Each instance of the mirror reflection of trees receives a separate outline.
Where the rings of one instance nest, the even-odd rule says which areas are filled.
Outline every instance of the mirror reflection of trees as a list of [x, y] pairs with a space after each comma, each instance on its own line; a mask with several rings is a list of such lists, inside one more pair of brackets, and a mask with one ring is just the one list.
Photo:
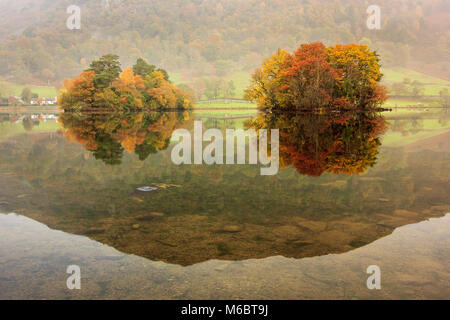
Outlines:
[[112, 165], [120, 164], [125, 152], [137, 154], [141, 161], [147, 159], [149, 155], [165, 149], [169, 146], [171, 136], [173, 131], [179, 128], [184, 122], [189, 120], [189, 113], [185, 112], [181, 113], [169, 112], [166, 113], [160, 112], [140, 113], [62, 113], [58, 119], [64, 135], [70, 141], [78, 142], [87, 150], [91, 151], [95, 158], [102, 161], [107, 164]]
[[[441, 148], [425, 149], [407, 147], [409, 143], [394, 147], [387, 142], [393, 131], [384, 136], [385, 144], [376, 166], [363, 175], [338, 175], [324, 174], [319, 178], [304, 177], [291, 168], [281, 171], [277, 176], [261, 176], [257, 166], [242, 165], [226, 166], [177, 166], [172, 164], [170, 148], [148, 157], [145, 163], [139, 161], [138, 156], [127, 156], [125, 149], [121, 167], [112, 167], [86, 157], [88, 152], [76, 143], [67, 143], [65, 137], [54, 134], [55, 130], [23, 134], [21, 116], [11, 115], [3, 127], [5, 134], [13, 126], [19, 128], [13, 139], [0, 144], [0, 157], [2, 185], [0, 197], [8, 202], [5, 212], [14, 212], [45, 224], [52, 229], [85, 236], [123, 252], [155, 260], [186, 266], [210, 260], [244, 261], [282, 255], [295, 259], [330, 254], [338, 254], [364, 246], [392, 233], [396, 228], [446, 214], [450, 210], [448, 196], [449, 183], [448, 149]], [[386, 122], [376, 114], [344, 114], [334, 115], [281, 113], [277, 115], [261, 114], [260, 125], [280, 129], [283, 166], [289, 165], [285, 149], [290, 148], [309, 156], [315, 156], [316, 152], [341, 139], [346, 126], [352, 125], [353, 135], [349, 135], [354, 141], [342, 145], [352, 153], [366, 136], [381, 139], [382, 135], [375, 134], [373, 120]], [[109, 133], [114, 126], [122, 127], [129, 114], [92, 115], [68, 113], [61, 117], [80, 117], [72, 124], [94, 121], [94, 134]], [[205, 128], [241, 128], [241, 119], [212, 119], [204, 122]], [[160, 186], [158, 191], [148, 193], [135, 191], [137, 186]], [[162, 126], [168, 121], [156, 121], [158, 114], [154, 114], [153, 131], [158, 132], [157, 125]], [[328, 119], [332, 125], [316, 131], [316, 125], [325, 125]], [[354, 117], [344, 124], [343, 115]], [[182, 126], [189, 129], [193, 125], [185, 121]], [[323, 163], [333, 163], [330, 155]], [[420, 143], [429, 143], [427, 138]], [[432, 120], [437, 125], [437, 117]]]
[[311, 176], [320, 176], [324, 173], [343, 174], [357, 174], [362, 173], [377, 162], [378, 149], [381, 144], [381, 137], [388, 127], [387, 122], [384, 117], [375, 112], [341, 112], [332, 114], [310, 113], [260, 113], [257, 118], [251, 120], [245, 125], [249, 128], [262, 129], [280, 129], [280, 167], [286, 167], [293, 166], [299, 173]]

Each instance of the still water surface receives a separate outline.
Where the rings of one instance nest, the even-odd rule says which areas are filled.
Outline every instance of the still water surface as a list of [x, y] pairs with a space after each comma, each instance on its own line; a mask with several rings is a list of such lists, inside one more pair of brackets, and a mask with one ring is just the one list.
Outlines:
[[[158, 113], [107, 115], [45, 115], [2, 114], [0, 129], [0, 298], [76, 299], [80, 298], [197, 299], [309, 299], [450, 298], [450, 196], [450, 119], [445, 111], [393, 111], [382, 115], [329, 117], [318, 115], [231, 117], [216, 114]], [[280, 128], [280, 172], [273, 176], [261, 176], [258, 165], [174, 165], [171, 160], [172, 132], [180, 127], [192, 130], [194, 120], [202, 120], [205, 128]], [[82, 272], [82, 290], [72, 292], [66, 288], [66, 267], [73, 264], [79, 265]], [[371, 291], [366, 288], [366, 268], [371, 265], [379, 265], [382, 272], [382, 290]], [[137, 191], [141, 186], [151, 186], [157, 189], [149, 192]]]

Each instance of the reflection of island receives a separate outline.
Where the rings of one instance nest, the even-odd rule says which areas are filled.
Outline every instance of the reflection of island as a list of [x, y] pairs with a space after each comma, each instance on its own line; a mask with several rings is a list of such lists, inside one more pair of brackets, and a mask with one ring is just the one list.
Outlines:
[[362, 173], [369, 167], [373, 166], [377, 160], [378, 148], [381, 144], [380, 137], [387, 129], [387, 124], [384, 117], [374, 112], [336, 112], [332, 114], [308, 113], [263, 113], [259, 114], [257, 118], [248, 122], [247, 127], [258, 129], [280, 129], [280, 162], [282, 167], [293, 166], [299, 173], [314, 176], [319, 176], [326, 172], [337, 174], [357, 174]]
[[[163, 150], [172, 128], [176, 127], [178, 116], [167, 114], [154, 115], [151, 121], [145, 123], [147, 115], [86, 115], [69, 114], [62, 116], [72, 119], [64, 125], [65, 133], [88, 147], [89, 152], [61, 136], [49, 135], [34, 139], [27, 135], [16, 136], [13, 143], [0, 143], [0, 181], [0, 202], [3, 212], [15, 212], [43, 223], [54, 229], [85, 236], [113, 247], [123, 252], [181, 265], [189, 265], [212, 259], [242, 260], [280, 255], [297, 258], [345, 252], [363, 246], [392, 233], [395, 228], [445, 214], [450, 210], [448, 196], [448, 151], [421, 151], [407, 152], [400, 148], [384, 148], [376, 166], [362, 174], [348, 175], [325, 174], [312, 178], [288, 167], [272, 177], [262, 177], [257, 166], [176, 166], [172, 164], [170, 146]], [[320, 136], [306, 124], [326, 124], [329, 117], [306, 115], [288, 118], [282, 131], [293, 135], [281, 138], [280, 143], [289, 143], [294, 147], [281, 146], [301, 154], [316, 156], [313, 151], [325, 149], [346, 137], [344, 125], [334, 124], [324, 132], [331, 136]], [[104, 166], [89, 156], [98, 140], [103, 143], [106, 134], [124, 149], [135, 153], [147, 140], [149, 150], [161, 150], [143, 162], [124, 153], [121, 166]], [[340, 144], [350, 152], [341, 156], [346, 162], [352, 152], [359, 152], [362, 141], [379, 138], [377, 126], [367, 124], [374, 120], [384, 122], [375, 116], [359, 115], [346, 122], [356, 129], [348, 134], [354, 144]], [[158, 190], [151, 192], [140, 192], [135, 189], [142, 186], [156, 186]], [[334, 161], [334, 152], [323, 158], [324, 168]], [[281, 123], [283, 117], [279, 116], [271, 120]], [[73, 132], [68, 126], [73, 124], [79, 124]], [[283, 156], [287, 162], [292, 153]], [[306, 171], [318, 175], [321, 171]], [[306, 144], [297, 144], [303, 138]], [[346, 173], [355, 171], [345, 168]]]
[[62, 113], [58, 120], [63, 129], [63, 134], [67, 137], [69, 141], [75, 141], [83, 145], [84, 148], [92, 152], [95, 158], [103, 161], [107, 164], [113, 165], [121, 163], [121, 159], [125, 150], [129, 153], [136, 153], [140, 160], [144, 160], [150, 155], [167, 148], [169, 144], [172, 132], [178, 128], [185, 121], [190, 118], [188, 112], [180, 113], [168, 112], [136, 113], [122, 113]]

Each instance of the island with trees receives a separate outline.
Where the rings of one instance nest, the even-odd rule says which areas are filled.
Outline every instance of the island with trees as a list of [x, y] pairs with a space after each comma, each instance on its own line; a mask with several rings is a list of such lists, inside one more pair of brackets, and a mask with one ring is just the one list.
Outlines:
[[118, 55], [108, 54], [92, 62], [89, 68], [83, 72], [75, 79], [66, 79], [57, 102], [65, 111], [81, 111], [104, 110], [112, 111], [137, 110], [177, 110], [190, 108], [194, 98], [171, 83], [167, 72], [147, 63], [144, 59], [139, 58], [133, 67], [127, 67], [122, 72]]
[[252, 82], [246, 93], [246, 98], [257, 103], [258, 107], [274, 111], [304, 110], [319, 109], [331, 109], [335, 108], [349, 110], [356, 109], [365, 110], [379, 108], [386, 99], [386, 90], [380, 83], [382, 77], [378, 54], [364, 45], [349, 44], [327, 47], [319, 42], [302, 45], [292, 54], [280, 49], [271, 57], [265, 60], [261, 68], [257, 69], [252, 76]]

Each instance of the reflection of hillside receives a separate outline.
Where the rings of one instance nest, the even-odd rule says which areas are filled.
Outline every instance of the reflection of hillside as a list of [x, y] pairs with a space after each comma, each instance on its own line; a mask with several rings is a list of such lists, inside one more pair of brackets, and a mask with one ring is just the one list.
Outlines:
[[427, 150], [438, 152], [445, 152], [450, 153], [450, 132], [445, 133], [421, 140], [410, 144], [406, 147], [408, 151]]
[[[297, 258], [345, 252], [372, 242], [391, 233], [396, 227], [421, 221], [433, 216], [441, 216], [450, 210], [447, 191], [450, 187], [447, 152], [416, 152], [406, 153], [401, 149], [385, 149], [376, 166], [364, 175], [323, 175], [317, 179], [300, 175], [295, 170], [287, 169], [272, 177], [261, 177], [257, 168], [246, 166], [175, 166], [171, 164], [170, 150], [158, 152], [143, 162], [124, 153], [121, 166], [104, 166], [90, 156], [90, 152], [57, 136], [32, 141], [26, 136], [19, 136], [14, 144], [0, 143], [0, 178], [4, 185], [0, 189], [0, 202], [4, 212], [16, 212], [46, 224], [51, 228], [89, 237], [124, 252], [180, 265], [189, 265], [211, 259], [242, 260], [280, 255]], [[161, 185], [157, 192], [141, 193], [134, 190], [140, 185]]]

